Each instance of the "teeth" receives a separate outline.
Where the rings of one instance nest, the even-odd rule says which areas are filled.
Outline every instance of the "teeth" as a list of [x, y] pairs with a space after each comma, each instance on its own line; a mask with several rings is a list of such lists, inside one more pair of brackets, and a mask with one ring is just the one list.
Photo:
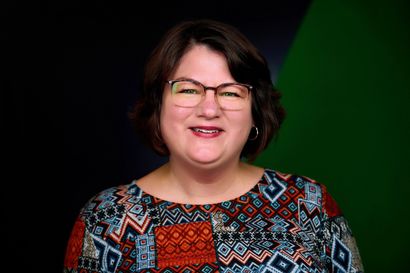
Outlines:
[[194, 131], [208, 134], [215, 133], [219, 132], [219, 130], [207, 130], [205, 129], [193, 128]]

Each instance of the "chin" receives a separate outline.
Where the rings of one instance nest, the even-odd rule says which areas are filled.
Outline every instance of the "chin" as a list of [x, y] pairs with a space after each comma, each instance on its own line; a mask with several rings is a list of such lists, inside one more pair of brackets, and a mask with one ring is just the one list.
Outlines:
[[198, 164], [205, 165], [211, 165], [221, 161], [222, 157], [222, 154], [216, 155], [218, 154], [201, 153], [197, 154], [191, 155], [188, 156], [189, 160], [194, 162]]
[[204, 164], [210, 164], [215, 163], [219, 161], [220, 157], [191, 157], [190, 159], [195, 162], [197, 163]]

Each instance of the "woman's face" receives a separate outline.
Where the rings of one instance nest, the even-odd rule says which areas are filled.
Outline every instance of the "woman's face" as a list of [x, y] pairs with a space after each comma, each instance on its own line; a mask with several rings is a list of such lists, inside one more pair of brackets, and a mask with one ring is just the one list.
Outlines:
[[[251, 94], [241, 110], [229, 110], [221, 109], [212, 90], [207, 90], [205, 96], [196, 107], [183, 107], [176, 105], [172, 99], [171, 86], [167, 83], [164, 90], [160, 120], [162, 136], [170, 152], [170, 159], [203, 165], [216, 166], [234, 160], [239, 160], [240, 154], [248, 138], [253, 123], [251, 111]], [[225, 56], [219, 52], [214, 51], [203, 45], [196, 45], [185, 54], [180, 61], [174, 73], [169, 80], [185, 78], [196, 80], [206, 86], [215, 87], [223, 83], [235, 82], [228, 68]]]

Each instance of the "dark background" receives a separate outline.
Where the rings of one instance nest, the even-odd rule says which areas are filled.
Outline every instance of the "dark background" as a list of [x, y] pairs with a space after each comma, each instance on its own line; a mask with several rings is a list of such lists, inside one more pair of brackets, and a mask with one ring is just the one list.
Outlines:
[[142, 77], [143, 66], [149, 53], [166, 30], [180, 20], [196, 18], [214, 18], [233, 24], [249, 37], [268, 59], [274, 81], [283, 93], [283, 101], [288, 114], [278, 137], [257, 160], [255, 164], [285, 172], [306, 175], [325, 184], [344, 212], [356, 237], [366, 272], [407, 272], [410, 216], [408, 211], [410, 152], [410, 96], [410, 31], [408, 1], [357, 0], [265, 1], [243, 2], [232, 1], [180, 2], [80, 1], [49, 3], [4, 2], [0, 4], [0, 41], [3, 47], [1, 58], [1, 112], [2, 166], [1, 231], [4, 244], [0, 272], [61, 272], [66, 244], [77, 214], [86, 201], [102, 189], [130, 182], [160, 165], [166, 160], [141, 145], [133, 131], [127, 115], [137, 96]]
[[243, 4], [232, 1], [215, 1], [197, 2], [185, 1], [161, 3], [157, 2], [137, 3], [133, 1], [120, 2], [98, 1], [72, 1], [64, 3], [3, 3], [1, 12], [4, 29], [1, 39], [6, 47], [2, 64], [4, 73], [2, 99], [3, 155], [6, 160], [3, 173], [4, 195], [2, 199], [3, 229], [5, 233], [7, 259], [6, 272], [61, 272], [66, 244], [73, 224], [79, 211], [86, 201], [99, 191], [108, 187], [126, 183], [145, 174], [167, 160], [141, 145], [133, 131], [127, 115], [137, 96], [142, 77], [143, 66], [149, 53], [166, 30], [180, 20], [202, 18], [212, 18], [236, 25], [264, 53], [270, 64], [274, 81], [310, 2], [311, 1], [282, 1], [275, 3], [259, 1]]

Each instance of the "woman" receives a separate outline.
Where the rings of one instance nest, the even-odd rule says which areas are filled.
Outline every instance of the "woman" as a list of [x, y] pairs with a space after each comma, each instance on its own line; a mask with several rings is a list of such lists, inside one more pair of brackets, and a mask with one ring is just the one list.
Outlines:
[[65, 265], [66, 272], [363, 272], [358, 251], [350, 229], [340, 210], [323, 185], [309, 178], [257, 167], [249, 164], [262, 151], [277, 132], [284, 117], [284, 111], [279, 101], [280, 96], [273, 86], [266, 61], [256, 48], [234, 27], [212, 20], [200, 20], [181, 23], [169, 30], [153, 52], [146, 66], [143, 93], [131, 115], [137, 130], [158, 154], [169, 155], [168, 163], [130, 184], [107, 189], [90, 200], [82, 210], [74, 226], [67, 250]]

